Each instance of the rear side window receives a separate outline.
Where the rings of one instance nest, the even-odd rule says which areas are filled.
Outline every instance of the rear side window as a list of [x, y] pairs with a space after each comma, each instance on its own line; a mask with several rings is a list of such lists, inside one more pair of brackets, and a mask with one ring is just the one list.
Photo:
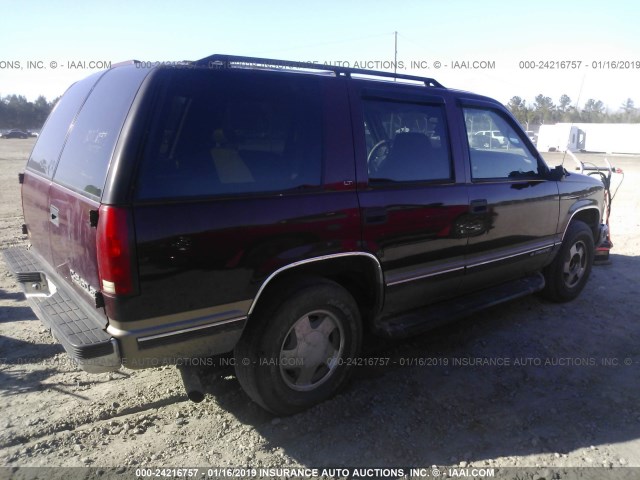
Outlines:
[[52, 177], [70, 126], [95, 83], [104, 72], [99, 72], [84, 79], [72, 85], [57, 103], [47, 120], [29, 159], [27, 167], [42, 174], [48, 178]]
[[364, 100], [365, 131], [367, 150], [367, 159], [369, 179], [373, 183], [403, 182], [446, 181], [451, 180], [451, 164], [448, 137], [443, 106], [391, 101]]
[[148, 69], [125, 68], [113, 68], [103, 76], [94, 88], [77, 117], [62, 153], [59, 164], [54, 176], [55, 181], [87, 196], [99, 199], [102, 194], [111, 157], [121, 129], [134, 98], [143, 79], [149, 71]]
[[322, 141], [320, 84], [317, 78], [259, 72], [203, 71], [199, 70], [174, 70], [163, 72], [164, 76], [161, 98], [153, 117], [152, 133], [146, 146], [142, 166], [138, 178], [137, 199], [149, 199], [220, 195], [296, 190], [315, 187], [321, 184]]

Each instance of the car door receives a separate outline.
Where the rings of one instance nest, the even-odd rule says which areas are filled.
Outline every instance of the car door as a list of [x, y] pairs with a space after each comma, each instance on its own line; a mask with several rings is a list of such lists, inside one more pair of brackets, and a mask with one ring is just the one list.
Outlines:
[[102, 75], [95, 85], [76, 116], [65, 143], [54, 175], [49, 197], [49, 208], [51, 213], [50, 238], [52, 260], [59, 275], [64, 279], [91, 304], [102, 305], [98, 293], [101, 288], [98, 271], [96, 247], [96, 224], [91, 215], [97, 215], [112, 155], [125, 119], [142, 81], [149, 74], [149, 69], [122, 66], [108, 71]]
[[[463, 290], [468, 291], [479, 289], [524, 276], [542, 268], [550, 255], [554, 244], [554, 234], [557, 226], [559, 201], [557, 183], [549, 179], [548, 168], [511, 116], [496, 105], [483, 101], [462, 100], [460, 104], [460, 115], [465, 129], [461, 143], [467, 146], [469, 206], [470, 215], [477, 220], [477, 234], [470, 230], [466, 260], [467, 264]], [[489, 131], [505, 140], [501, 143], [477, 143], [477, 131]]]
[[361, 213], [364, 248], [378, 257], [383, 268], [385, 280], [384, 316], [456, 295], [464, 270], [464, 254], [467, 240], [458, 223], [469, 207], [466, 187], [456, 173], [460, 169], [455, 167], [447, 111], [446, 92], [419, 87], [394, 86], [387, 89], [374, 88], [363, 82], [353, 81], [351, 93], [355, 140], [359, 198]]
[[55, 265], [50, 238], [51, 232], [58, 222], [58, 209], [52, 206], [50, 199], [51, 180], [55, 171], [69, 131], [77, 114], [92, 88], [104, 72], [99, 72], [73, 84], [56, 104], [49, 116], [30, 155], [25, 172], [22, 188], [22, 194], [23, 212], [31, 243], [38, 254], [47, 264]]

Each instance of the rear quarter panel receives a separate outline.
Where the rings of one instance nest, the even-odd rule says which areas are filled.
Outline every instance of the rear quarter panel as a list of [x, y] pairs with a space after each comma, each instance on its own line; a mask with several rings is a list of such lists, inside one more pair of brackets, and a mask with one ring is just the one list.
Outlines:
[[170, 316], [173, 322], [178, 315], [186, 320], [204, 310], [222, 312], [227, 307], [230, 312], [246, 314], [256, 294], [269, 275], [282, 267], [300, 260], [358, 249], [361, 237], [348, 101], [344, 79], [327, 78], [321, 80], [323, 153], [321, 187], [308, 189], [159, 200], [133, 201], [140, 295], [115, 302], [110, 314], [120, 328], [132, 328], [125, 323], [140, 320], [147, 326], [150, 322], [158, 326]]

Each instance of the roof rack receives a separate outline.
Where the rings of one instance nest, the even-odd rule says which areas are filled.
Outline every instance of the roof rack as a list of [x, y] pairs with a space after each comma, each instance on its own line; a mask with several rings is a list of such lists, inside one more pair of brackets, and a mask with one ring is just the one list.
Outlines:
[[360, 69], [306, 62], [292, 61], [229, 55], [215, 54], [196, 61], [193, 65], [197, 66], [213, 68], [243, 68], [262, 68], [277, 67], [283, 69], [296, 69], [326, 72], [332, 72], [337, 76], [344, 76], [351, 77], [352, 74], [398, 79], [414, 81], [423, 83], [428, 87], [433, 87], [446, 88], [441, 84], [432, 78], [372, 70]]
[[141, 62], [139, 60], [131, 59], [119, 62], [113, 63], [111, 64], [111, 68], [130, 65], [139, 65]]

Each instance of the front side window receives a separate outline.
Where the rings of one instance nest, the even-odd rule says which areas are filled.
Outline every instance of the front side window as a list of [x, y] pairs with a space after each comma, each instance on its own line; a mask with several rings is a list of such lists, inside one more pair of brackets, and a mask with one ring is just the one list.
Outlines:
[[470, 152], [471, 172], [473, 180], [502, 179], [518, 179], [535, 178], [539, 172], [539, 167], [537, 159], [524, 143], [519, 133], [498, 113], [492, 110], [476, 108], [464, 108], [464, 115], [468, 142]]
[[448, 137], [443, 107], [392, 101], [372, 100], [364, 100], [365, 135], [367, 148], [367, 159], [369, 179], [373, 183], [439, 181], [451, 180], [451, 163]]
[[298, 190], [319, 186], [321, 182], [322, 128], [320, 86], [318, 79], [299, 76], [222, 71], [179, 70], [165, 73], [160, 102], [153, 116], [152, 132], [147, 143], [137, 185], [137, 199], [149, 199], [238, 194]]

